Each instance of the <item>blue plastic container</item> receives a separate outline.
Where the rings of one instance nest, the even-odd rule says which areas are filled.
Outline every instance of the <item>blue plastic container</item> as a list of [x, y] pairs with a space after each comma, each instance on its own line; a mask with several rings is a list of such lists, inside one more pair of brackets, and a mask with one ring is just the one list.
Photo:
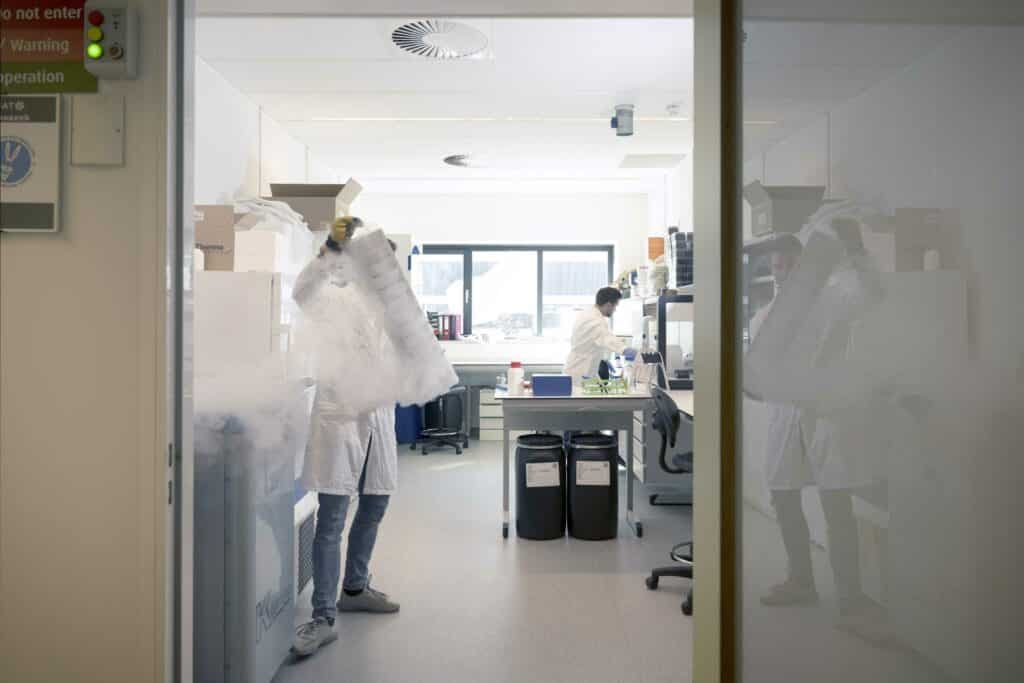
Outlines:
[[533, 395], [539, 397], [549, 397], [570, 396], [572, 393], [572, 380], [571, 376], [562, 374], [534, 374], [532, 377], [532, 383]]
[[422, 428], [420, 410], [420, 406], [397, 406], [395, 414], [396, 419], [395, 423], [396, 439], [399, 444], [410, 444], [416, 441]]

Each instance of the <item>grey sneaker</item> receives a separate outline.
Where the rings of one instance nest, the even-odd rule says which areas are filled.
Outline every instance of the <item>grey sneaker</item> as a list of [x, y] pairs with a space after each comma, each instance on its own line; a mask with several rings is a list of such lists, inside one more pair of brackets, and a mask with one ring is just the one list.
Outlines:
[[390, 600], [386, 593], [375, 590], [368, 584], [359, 595], [351, 596], [343, 591], [337, 605], [337, 609], [341, 612], [394, 613], [399, 611], [401, 605]]
[[807, 585], [792, 580], [788, 580], [773, 587], [759, 599], [761, 604], [768, 607], [811, 605], [816, 604], [819, 598], [816, 589], [813, 585]]
[[337, 639], [338, 635], [331, 624], [324, 617], [318, 617], [297, 628], [291, 651], [301, 657], [312, 655], [321, 647]]

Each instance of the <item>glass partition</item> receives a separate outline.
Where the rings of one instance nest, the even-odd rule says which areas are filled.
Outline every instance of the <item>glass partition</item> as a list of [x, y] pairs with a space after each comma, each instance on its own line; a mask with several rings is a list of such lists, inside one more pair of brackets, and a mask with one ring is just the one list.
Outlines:
[[747, 0], [743, 20], [743, 289], [744, 333], [739, 576], [739, 669], [743, 681], [1024, 681], [1019, 577], [1024, 551], [1024, 438], [1020, 432], [1024, 409], [1024, 233], [1019, 202], [1024, 168], [1024, 36], [1020, 3], [956, 3], [916, 15], [901, 2], [887, 10], [874, 2], [805, 2], [785, 13], [778, 3]]

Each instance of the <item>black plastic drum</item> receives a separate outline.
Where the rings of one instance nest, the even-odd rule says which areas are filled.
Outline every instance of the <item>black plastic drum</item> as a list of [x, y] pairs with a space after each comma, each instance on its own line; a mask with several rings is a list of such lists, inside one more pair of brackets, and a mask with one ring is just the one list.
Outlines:
[[613, 436], [602, 434], [575, 434], [571, 436], [568, 460], [568, 530], [572, 537], [588, 540], [604, 540], [616, 538], [618, 528], [618, 450], [617, 439]]
[[565, 492], [566, 474], [562, 439], [559, 435], [539, 434], [530, 434], [518, 437], [516, 453], [516, 528], [518, 537], [536, 540], [549, 540], [564, 537], [566, 524]]

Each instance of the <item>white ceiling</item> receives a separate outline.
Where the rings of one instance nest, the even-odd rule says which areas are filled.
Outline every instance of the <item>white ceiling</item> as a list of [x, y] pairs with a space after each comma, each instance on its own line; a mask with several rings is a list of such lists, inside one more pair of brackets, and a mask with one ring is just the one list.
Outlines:
[[[339, 172], [363, 177], [404, 175], [517, 175], [521, 174], [643, 176], [644, 169], [618, 170], [626, 154], [688, 154], [693, 129], [687, 119], [651, 121], [647, 117], [667, 118], [666, 106], [676, 102], [684, 115], [689, 113], [692, 94], [692, 33], [690, 20], [559, 20], [495, 19], [467, 21], [490, 37], [491, 50], [485, 59], [433, 61], [403, 53], [393, 46], [389, 36], [401, 20], [324, 18], [207, 18], [197, 21], [197, 46], [200, 55]], [[608, 121], [619, 102], [637, 105], [637, 134], [632, 138], [617, 138]], [[454, 154], [480, 155], [490, 159], [493, 169], [448, 169], [441, 159]]]
[[[483, 59], [439, 62], [403, 54], [390, 43], [390, 33], [402, 20], [373, 17], [201, 17], [197, 22], [197, 52], [341, 174], [369, 178], [470, 178], [474, 177], [645, 178], [664, 175], [665, 169], [619, 168], [626, 155], [687, 155], [692, 149], [693, 40], [691, 19], [529, 19], [501, 18], [464, 20], [489, 36], [493, 50]], [[744, 56], [745, 149], [748, 157], [933, 50], [956, 31], [956, 27], [839, 23], [747, 22]], [[607, 122], [618, 103], [636, 104], [639, 120], [632, 138], [617, 138]], [[489, 160], [487, 169], [454, 169], [440, 161], [453, 154], [478, 155]], [[677, 104], [679, 117], [669, 117], [666, 107]]]

